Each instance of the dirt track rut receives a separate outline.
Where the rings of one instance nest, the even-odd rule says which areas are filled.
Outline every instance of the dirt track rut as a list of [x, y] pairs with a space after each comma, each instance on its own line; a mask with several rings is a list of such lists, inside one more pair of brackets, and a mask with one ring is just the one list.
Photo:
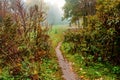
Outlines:
[[55, 51], [56, 49], [56, 53], [58, 60], [58, 61], [63, 73], [63, 78], [66, 80], [79, 80], [81, 79], [77, 79], [77, 77], [75, 73], [73, 72], [71, 64], [66, 60], [64, 58], [61, 51], [60, 52], [60, 47], [62, 42], [60, 42], [56, 48]]

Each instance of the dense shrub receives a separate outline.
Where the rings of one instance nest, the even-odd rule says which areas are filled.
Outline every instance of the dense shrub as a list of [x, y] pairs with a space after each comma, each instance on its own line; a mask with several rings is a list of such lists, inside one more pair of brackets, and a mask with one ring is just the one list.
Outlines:
[[[80, 67], [81, 69], [81, 67], [85, 68], [86, 66], [87, 71], [85, 72], [88, 72], [82, 75], [89, 75], [89, 78], [92, 79], [96, 77], [106, 78], [104, 79], [107, 80], [111, 80], [104, 77], [104, 75], [106, 76], [110, 74], [115, 75], [114, 78], [117, 80], [119, 80], [120, 78], [120, 39], [120, 0], [97, 0], [96, 5], [96, 11], [95, 15], [92, 15], [86, 16], [87, 20], [87, 26], [83, 28], [76, 28], [76, 30], [73, 30], [71, 27], [71, 30], [68, 30], [65, 32], [64, 39], [62, 47], [62, 49], [65, 53], [69, 53], [67, 54], [65, 54], [67, 58], [75, 63], [77, 67], [75, 68], [79, 68], [77, 70], [78, 72]], [[81, 56], [77, 59], [76, 55], [79, 56], [77, 55]], [[78, 73], [81, 75], [82, 70]], [[82, 62], [82, 61], [84, 62], [80, 64], [77, 62]], [[82, 56], [84, 60], [79, 59], [81, 58]], [[114, 79], [111, 77], [110, 75], [111, 79]], [[96, 72], [97, 70], [99, 72]], [[100, 71], [103, 70], [102, 72]], [[73, 54], [70, 54], [71, 53]], [[102, 65], [99, 65], [100, 64]], [[106, 66], [103, 66], [104, 65]], [[96, 71], [95, 70], [96, 68]]]
[[[21, 24], [23, 24], [24, 23], [20, 21], [22, 20], [18, 20], [18, 23], [14, 22], [12, 15], [13, 14], [8, 13], [8, 15], [3, 18], [3, 22], [1, 23], [0, 24], [0, 64], [2, 68], [3, 71], [7, 68], [8, 73], [4, 75], [3, 73], [1, 77], [0, 75], [0, 79], [4, 79], [5, 76], [17, 79], [22, 79], [26, 78], [25, 80], [28, 78], [32, 80], [34, 79], [37, 80], [39, 79], [40, 71], [40, 66], [42, 62], [42, 59], [46, 57], [47, 58], [49, 58], [50, 44], [49, 37], [47, 34], [48, 28], [42, 28], [40, 24], [40, 23], [44, 21], [42, 15], [44, 15], [44, 13], [39, 11], [39, 9], [37, 5], [36, 5], [32, 7], [34, 11], [35, 11], [33, 15], [36, 15], [31, 17], [27, 16], [27, 18], [25, 22], [25, 26]], [[26, 27], [24, 30], [23, 26]], [[40, 15], [42, 16], [39, 16]], [[30, 19], [31, 18], [33, 19]]]
[[92, 16], [87, 16], [88, 20], [88, 26], [85, 28], [81, 29], [77, 31], [67, 31], [65, 35], [64, 42], [71, 43], [73, 43], [74, 47], [72, 50], [72, 51], [77, 52], [81, 51], [84, 56], [86, 56], [90, 55], [94, 56], [94, 61], [106, 61], [111, 63], [115, 65], [119, 65], [120, 63], [120, 58], [119, 52], [120, 44], [120, 28], [119, 30], [120, 24], [120, 16], [119, 18], [120, 12], [120, 1], [118, 0], [110, 1], [112, 0], [98, 0], [96, 6], [96, 14]]

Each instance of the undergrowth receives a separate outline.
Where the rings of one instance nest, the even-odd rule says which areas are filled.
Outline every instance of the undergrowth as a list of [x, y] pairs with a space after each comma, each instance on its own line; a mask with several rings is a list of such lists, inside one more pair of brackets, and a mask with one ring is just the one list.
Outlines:
[[73, 45], [69, 45], [71, 44], [65, 42], [65, 43], [63, 42], [61, 49], [63, 51], [63, 55], [67, 58], [68, 61], [72, 62], [73, 69], [74, 69], [77, 74], [78, 74], [81, 79], [86, 80], [98, 80], [96, 79], [101, 80], [119, 80], [119, 76], [116, 75], [116, 72], [120, 72], [117, 70], [120, 70], [120, 67], [111, 65], [110, 63], [104, 62], [93, 62], [92, 60], [93, 58], [94, 57], [89, 55], [87, 58], [82, 55], [82, 53], [74, 53], [68, 52], [72, 46]]

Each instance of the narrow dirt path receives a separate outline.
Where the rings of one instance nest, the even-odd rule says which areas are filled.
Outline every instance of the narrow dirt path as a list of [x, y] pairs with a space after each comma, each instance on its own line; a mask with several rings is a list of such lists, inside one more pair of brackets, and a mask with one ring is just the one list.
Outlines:
[[72, 67], [64, 58], [60, 50], [60, 47], [62, 42], [60, 42], [56, 48], [55, 51], [56, 49], [56, 53], [58, 60], [59, 64], [62, 70], [64, 79], [67, 80], [79, 80], [81, 79], [77, 79], [77, 77], [75, 73], [73, 72]]

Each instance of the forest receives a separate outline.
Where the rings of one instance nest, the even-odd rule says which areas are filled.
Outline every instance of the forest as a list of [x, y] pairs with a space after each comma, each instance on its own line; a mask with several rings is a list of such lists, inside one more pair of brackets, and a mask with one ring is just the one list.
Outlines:
[[[0, 0], [0, 80], [120, 80], [120, 0], [65, 0], [63, 4], [62, 0], [57, 1], [56, 0], [57, 4], [51, 0], [51, 4], [43, 0]], [[65, 5], [60, 10], [59, 4]], [[62, 10], [64, 12], [59, 12]]]

